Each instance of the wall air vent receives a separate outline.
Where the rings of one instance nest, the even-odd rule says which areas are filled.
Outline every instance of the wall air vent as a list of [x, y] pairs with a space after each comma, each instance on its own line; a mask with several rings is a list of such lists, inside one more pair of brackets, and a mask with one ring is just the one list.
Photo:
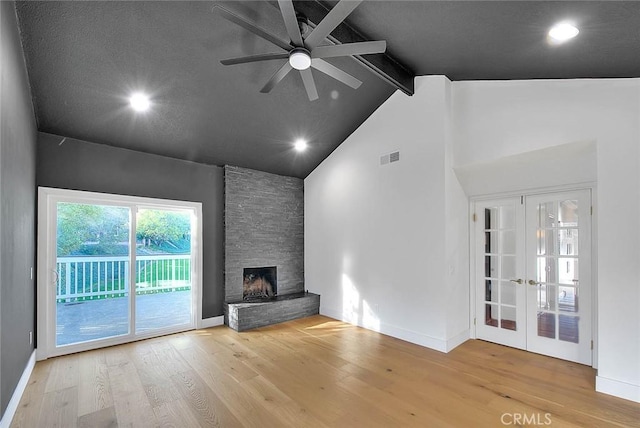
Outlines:
[[381, 156], [380, 159], [380, 164], [381, 166], [386, 165], [390, 163], [396, 162], [400, 160], [400, 155], [399, 151], [395, 151]]

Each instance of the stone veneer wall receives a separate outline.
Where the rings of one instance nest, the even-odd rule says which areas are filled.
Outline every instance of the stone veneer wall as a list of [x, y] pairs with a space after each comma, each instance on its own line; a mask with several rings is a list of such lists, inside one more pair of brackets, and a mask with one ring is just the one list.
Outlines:
[[277, 294], [282, 295], [304, 291], [304, 181], [298, 178], [281, 176], [233, 166], [224, 166], [225, 186], [225, 302], [233, 302], [242, 301], [242, 282], [243, 268], [277, 266]]

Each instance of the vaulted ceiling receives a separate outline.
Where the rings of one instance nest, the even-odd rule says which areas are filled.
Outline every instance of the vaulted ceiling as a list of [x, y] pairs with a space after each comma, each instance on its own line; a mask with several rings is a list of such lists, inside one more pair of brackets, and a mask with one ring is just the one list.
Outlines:
[[[207, 1], [68, 1], [18, 2], [16, 7], [39, 130], [52, 134], [214, 165], [231, 164], [284, 175], [305, 177], [397, 89], [391, 82], [398, 71], [411, 80], [412, 75], [446, 75], [450, 80], [605, 78], [640, 77], [640, 2], [588, 1], [422, 1], [368, 0], [359, 5], [347, 18], [348, 27], [336, 29], [327, 43], [349, 42], [351, 37], [387, 41], [386, 57], [380, 54], [326, 60], [364, 82], [357, 90], [314, 70], [319, 99], [310, 102], [299, 73], [289, 73], [268, 95], [259, 91], [286, 59], [227, 66], [220, 64], [222, 59], [275, 51], [273, 45], [214, 12], [218, 3], [283, 40], [290, 40], [276, 2], [258, 1], [211, 2]], [[581, 30], [576, 38], [560, 46], [548, 42], [547, 32], [554, 23], [569, 19]], [[337, 2], [294, 1], [294, 6], [316, 24]], [[128, 96], [135, 91], [146, 91], [151, 99], [151, 110], [138, 114], [130, 109]], [[300, 137], [308, 141], [308, 150], [297, 153], [291, 144]]]

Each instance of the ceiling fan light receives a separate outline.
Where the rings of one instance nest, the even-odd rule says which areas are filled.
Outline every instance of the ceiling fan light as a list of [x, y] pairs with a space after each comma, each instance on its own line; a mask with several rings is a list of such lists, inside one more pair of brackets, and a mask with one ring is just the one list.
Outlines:
[[311, 58], [309, 52], [305, 49], [298, 48], [293, 50], [289, 56], [289, 64], [295, 69], [300, 70], [304, 70], [308, 69], [311, 65]]

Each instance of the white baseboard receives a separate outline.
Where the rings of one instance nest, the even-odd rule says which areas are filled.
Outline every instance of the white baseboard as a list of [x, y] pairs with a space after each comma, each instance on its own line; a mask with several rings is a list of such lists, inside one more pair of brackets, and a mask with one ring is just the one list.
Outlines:
[[596, 391], [628, 400], [640, 403], [640, 386], [603, 377], [599, 376], [596, 376]]
[[425, 347], [445, 353], [450, 351], [462, 343], [469, 339], [469, 329], [450, 339], [446, 340], [436, 338], [417, 332], [381, 322], [377, 328], [372, 328], [371, 326], [352, 323], [350, 320], [345, 319], [339, 311], [331, 308], [321, 307], [320, 314], [349, 323], [396, 338]]
[[205, 319], [202, 319], [198, 325], [197, 329], [201, 329], [208, 328], [223, 325], [224, 323], [224, 316], [218, 316], [216, 317], [209, 318]]
[[383, 323], [381, 323], [380, 332], [387, 335], [412, 343], [435, 350], [445, 353], [447, 352], [447, 343], [445, 340], [426, 335], [421, 333], [395, 326]]
[[335, 311], [330, 308], [323, 308], [321, 303], [321, 305], [319, 309], [319, 314], [336, 320], [347, 322], [348, 321], [344, 321], [341, 315], [338, 311]]
[[0, 428], [7, 428], [10, 426], [23, 394], [27, 386], [31, 374], [34, 368], [36, 361], [36, 350], [34, 350], [31, 355], [25, 368], [15, 389], [9, 402], [5, 412], [0, 421]]
[[468, 329], [451, 338], [446, 341], [446, 352], [448, 353], [449, 352], [458, 346], [470, 339], [470, 330]]

